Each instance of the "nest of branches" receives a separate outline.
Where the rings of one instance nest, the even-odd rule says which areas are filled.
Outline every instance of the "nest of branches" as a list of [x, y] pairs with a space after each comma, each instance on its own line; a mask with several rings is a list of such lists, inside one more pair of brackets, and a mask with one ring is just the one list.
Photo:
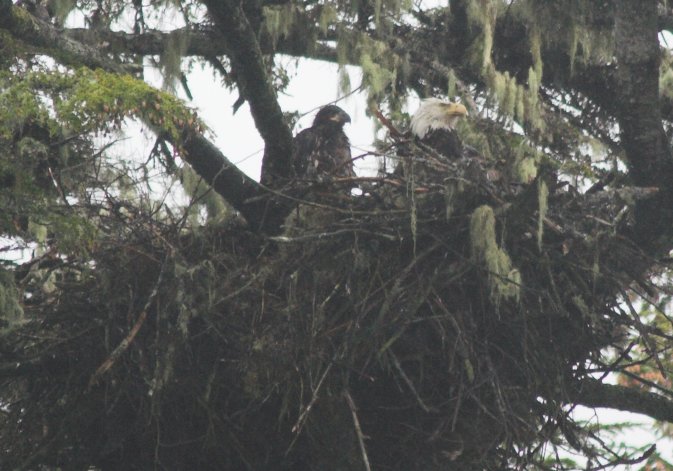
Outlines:
[[[586, 431], [572, 421], [564, 404], [572, 403], [587, 367], [635, 321], [614, 305], [616, 297], [632, 280], [642, 256], [622, 234], [629, 226], [630, 202], [649, 195], [645, 189], [600, 190], [579, 196], [545, 170], [529, 182], [513, 183], [498, 166], [476, 159], [448, 162], [427, 149], [416, 148], [397, 173], [376, 179], [322, 183], [306, 190], [286, 221], [284, 233], [271, 238], [253, 234], [238, 222], [186, 232], [133, 211], [91, 211], [111, 231], [86, 257], [34, 259], [17, 277], [17, 286], [26, 292], [24, 321], [8, 327], [0, 341], [2, 352], [15, 366], [2, 371], [5, 409], [1, 431], [3, 469], [36, 469], [38, 465], [80, 469], [279, 469], [305, 470], [396, 469], [521, 469], [546, 459], [540, 444], [565, 441], [581, 452], [589, 448]], [[35, 273], [50, 273], [55, 289], [43, 290]], [[343, 189], [357, 184], [362, 192], [356, 196]]]

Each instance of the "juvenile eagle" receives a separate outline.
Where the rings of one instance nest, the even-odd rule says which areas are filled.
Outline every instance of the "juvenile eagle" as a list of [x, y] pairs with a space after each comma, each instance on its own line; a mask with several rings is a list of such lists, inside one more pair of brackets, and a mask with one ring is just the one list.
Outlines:
[[462, 155], [463, 149], [462, 143], [455, 130], [457, 120], [467, 115], [467, 109], [461, 104], [446, 102], [436, 98], [429, 98], [422, 101], [421, 105], [412, 118], [410, 125], [412, 134], [424, 144], [430, 147], [446, 157], [456, 159]]
[[331, 177], [354, 177], [354, 173], [349, 140], [343, 130], [343, 126], [351, 121], [350, 117], [344, 110], [334, 105], [327, 105], [319, 110], [314, 119], [312, 126], [302, 131], [294, 138], [293, 166], [296, 177], [314, 180], [319, 180], [326, 176]]

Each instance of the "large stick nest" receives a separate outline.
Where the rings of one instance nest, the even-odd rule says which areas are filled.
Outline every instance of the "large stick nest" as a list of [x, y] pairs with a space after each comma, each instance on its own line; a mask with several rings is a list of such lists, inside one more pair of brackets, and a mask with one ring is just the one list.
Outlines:
[[[585, 446], [581, 429], [572, 422], [563, 406], [570, 386], [587, 375], [585, 369], [630, 323], [613, 303], [645, 261], [624, 236], [632, 209], [625, 201], [647, 196], [647, 190], [625, 188], [579, 196], [545, 170], [530, 182], [514, 184], [495, 166], [474, 158], [449, 163], [426, 149], [415, 149], [403, 172], [360, 184], [363, 193], [355, 197], [342, 189], [350, 182], [318, 184], [303, 194], [305, 201], [288, 216], [284, 234], [269, 239], [250, 233], [239, 224], [182, 233], [177, 225], [164, 225], [133, 211], [92, 212], [111, 232], [86, 259], [39, 259], [18, 275], [18, 286], [27, 293], [24, 320], [6, 329], [0, 347], [17, 367], [4, 372], [3, 469], [34, 469], [39, 463], [73, 469], [198, 469], [315, 470], [386, 469], [519, 469], [541, 459], [539, 444], [564, 439], [581, 451]], [[39, 289], [48, 273], [56, 289]]]

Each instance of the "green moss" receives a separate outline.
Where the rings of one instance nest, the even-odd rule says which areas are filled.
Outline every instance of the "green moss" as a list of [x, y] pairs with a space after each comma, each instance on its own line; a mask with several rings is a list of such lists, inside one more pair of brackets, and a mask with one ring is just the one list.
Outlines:
[[521, 277], [520, 272], [513, 266], [510, 258], [506, 252], [498, 246], [496, 235], [496, 223], [494, 211], [490, 206], [484, 205], [477, 208], [472, 214], [470, 221], [470, 238], [473, 256], [476, 262], [480, 264], [487, 270], [491, 299], [497, 303], [504, 298], [519, 300]]
[[11, 18], [10, 22], [13, 30], [17, 32], [19, 36], [21, 36], [27, 33], [31, 33], [35, 29], [33, 16], [29, 13], [27, 9], [16, 7], [11, 9], [12, 20]]
[[193, 111], [185, 106], [180, 100], [169, 94], [155, 89], [144, 82], [128, 75], [117, 75], [98, 70], [80, 69], [69, 75], [57, 74], [41, 74], [33, 77], [34, 87], [52, 91], [55, 84], [60, 84], [60, 99], [54, 103], [56, 112], [62, 122], [66, 123], [75, 132], [89, 132], [105, 130], [120, 126], [123, 119], [127, 117], [139, 118], [159, 131], [169, 135], [175, 142], [179, 142], [183, 133], [187, 130], [199, 132], [204, 128], [203, 124], [197, 119]]
[[5, 75], [0, 78], [2, 86], [0, 93], [0, 139], [11, 140], [16, 131], [21, 128], [27, 123], [33, 123], [49, 127], [53, 121], [50, 117], [48, 109], [44, 105], [39, 96], [31, 87], [31, 83], [27, 80], [24, 80]]

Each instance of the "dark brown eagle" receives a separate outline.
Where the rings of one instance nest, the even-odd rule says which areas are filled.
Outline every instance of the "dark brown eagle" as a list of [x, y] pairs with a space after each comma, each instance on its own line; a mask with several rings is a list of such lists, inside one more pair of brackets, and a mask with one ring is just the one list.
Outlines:
[[344, 110], [334, 105], [329, 105], [320, 109], [314, 118], [313, 125], [297, 134], [294, 140], [293, 165], [295, 174], [298, 179], [316, 180], [322, 180], [326, 177], [355, 177], [352, 160], [349, 140], [343, 130], [343, 126], [351, 121], [350, 117]]
[[412, 134], [424, 144], [430, 147], [442, 155], [451, 159], [457, 159], [461, 157], [464, 149], [461, 141], [455, 129], [455, 125], [460, 118], [467, 115], [467, 109], [461, 104], [446, 102], [436, 98], [429, 98], [422, 101], [421, 105], [411, 119], [410, 127]]

